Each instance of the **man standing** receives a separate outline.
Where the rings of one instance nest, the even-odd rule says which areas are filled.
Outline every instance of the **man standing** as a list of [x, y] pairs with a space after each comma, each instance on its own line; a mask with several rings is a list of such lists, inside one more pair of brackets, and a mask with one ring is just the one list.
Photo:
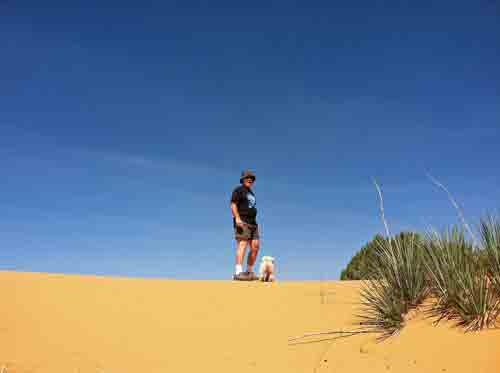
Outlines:
[[[241, 173], [240, 182], [241, 185], [235, 188], [232, 193], [230, 206], [233, 218], [233, 224], [236, 242], [236, 261], [235, 272], [233, 278], [235, 280], [248, 281], [259, 280], [253, 270], [253, 266], [256, 260], [259, 249], [259, 236], [258, 225], [256, 219], [257, 212], [255, 195], [251, 188], [256, 179], [255, 175], [251, 170], [246, 170]], [[247, 259], [247, 264], [246, 271], [243, 272], [242, 264], [247, 245], [250, 245], [250, 252]]]

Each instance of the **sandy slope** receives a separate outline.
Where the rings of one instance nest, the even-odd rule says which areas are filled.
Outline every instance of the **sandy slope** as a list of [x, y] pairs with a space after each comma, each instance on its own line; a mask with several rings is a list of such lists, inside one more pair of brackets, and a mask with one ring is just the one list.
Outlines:
[[146, 372], [334, 372], [500, 372], [500, 330], [466, 334], [447, 325], [431, 326], [430, 321], [418, 316], [410, 322], [400, 335], [382, 343], [377, 343], [371, 334], [338, 339], [315, 338], [305, 343], [289, 344], [287, 338], [309, 332], [353, 327], [359, 282], [282, 282], [270, 284], [223, 281], [186, 281], [120, 278], [13, 272], [2, 271], [0, 275], [0, 293], [3, 299], [0, 323], [0, 372], [4, 366], [4, 373], [23, 372], [71, 373], [100, 372], [107, 373]]

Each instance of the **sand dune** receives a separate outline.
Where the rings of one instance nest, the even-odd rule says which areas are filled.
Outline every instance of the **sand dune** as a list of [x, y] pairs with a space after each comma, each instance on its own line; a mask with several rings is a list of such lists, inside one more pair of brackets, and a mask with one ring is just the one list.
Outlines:
[[466, 334], [448, 324], [434, 326], [420, 315], [411, 320], [401, 334], [379, 344], [373, 335], [360, 335], [344, 338], [318, 337], [290, 345], [288, 338], [308, 332], [354, 328], [359, 282], [279, 282], [270, 284], [223, 281], [188, 281], [103, 277], [3, 271], [0, 275], [0, 291], [2, 302], [0, 325], [0, 369], [3, 373], [40, 372], [55, 373], [200, 372], [351, 372], [500, 372], [500, 329]]

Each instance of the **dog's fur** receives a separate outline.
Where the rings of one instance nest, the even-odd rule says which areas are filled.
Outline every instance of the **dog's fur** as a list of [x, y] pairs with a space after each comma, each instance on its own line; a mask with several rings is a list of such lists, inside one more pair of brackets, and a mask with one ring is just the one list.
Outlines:
[[275, 258], [271, 256], [263, 256], [261, 259], [259, 271], [259, 280], [262, 281], [267, 282], [271, 282], [275, 281]]

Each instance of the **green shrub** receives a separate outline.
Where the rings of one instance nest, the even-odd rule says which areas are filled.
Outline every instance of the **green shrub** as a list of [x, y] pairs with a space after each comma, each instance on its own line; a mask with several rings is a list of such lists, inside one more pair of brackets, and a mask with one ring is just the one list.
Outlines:
[[377, 240], [384, 239], [381, 235], [376, 235], [373, 239], [363, 246], [352, 258], [344, 270], [343, 269], [340, 276], [340, 280], [355, 280], [370, 279], [372, 274], [370, 273], [372, 272], [370, 267], [375, 260], [375, 253], [377, 245], [376, 242]]
[[[382, 235], [378, 234], [374, 236], [374, 238], [362, 247], [351, 259], [346, 268], [341, 271], [340, 280], [364, 280], [376, 278], [377, 274], [375, 269], [377, 268], [377, 253], [380, 241], [386, 240]], [[421, 237], [416, 233], [403, 231], [397, 235], [402, 238], [413, 236], [421, 240]]]

